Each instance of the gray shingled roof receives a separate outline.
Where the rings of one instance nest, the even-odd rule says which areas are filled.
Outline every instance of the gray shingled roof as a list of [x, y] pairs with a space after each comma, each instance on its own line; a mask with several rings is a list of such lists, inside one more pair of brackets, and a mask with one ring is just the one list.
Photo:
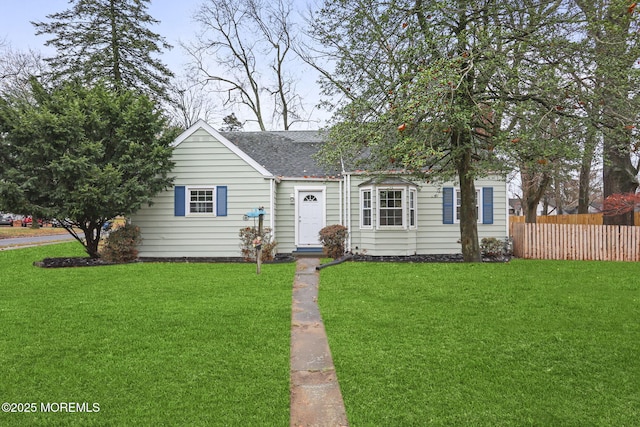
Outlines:
[[320, 131], [294, 131], [232, 132], [221, 132], [222, 135], [276, 176], [289, 177], [321, 177], [338, 175], [338, 170], [331, 171], [318, 165], [312, 156], [318, 152], [324, 141], [325, 134]]

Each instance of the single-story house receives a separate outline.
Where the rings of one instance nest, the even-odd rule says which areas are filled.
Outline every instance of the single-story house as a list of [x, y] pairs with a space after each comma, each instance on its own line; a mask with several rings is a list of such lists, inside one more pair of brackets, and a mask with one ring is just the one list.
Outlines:
[[[435, 185], [406, 176], [390, 174], [374, 176], [361, 171], [328, 171], [319, 166], [313, 156], [323, 144], [322, 134], [317, 131], [219, 132], [203, 121], [199, 121], [175, 139], [173, 156], [175, 180], [174, 187], [157, 195], [152, 205], [143, 207], [131, 217], [132, 223], [140, 227], [142, 236], [139, 257], [164, 258], [187, 257], [241, 257], [239, 230], [255, 223], [246, 213], [264, 207], [264, 226], [272, 229], [273, 238], [277, 241], [277, 254], [286, 254], [321, 250], [318, 231], [327, 225], [342, 224], [349, 229], [347, 248], [350, 252], [379, 256], [408, 256], [418, 254], [448, 254], [461, 253], [458, 211], [459, 193], [454, 182]], [[476, 181], [478, 200], [478, 236], [504, 239], [508, 234], [508, 200], [505, 176], [490, 176]]]

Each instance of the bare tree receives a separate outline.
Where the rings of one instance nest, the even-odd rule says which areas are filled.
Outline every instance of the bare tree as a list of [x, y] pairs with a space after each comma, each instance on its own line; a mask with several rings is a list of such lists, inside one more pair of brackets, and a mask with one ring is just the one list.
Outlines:
[[4, 46], [0, 45], [0, 85], [0, 95], [12, 94], [10, 95], [24, 99], [30, 99], [31, 87], [29, 80], [31, 76], [35, 76], [39, 78], [43, 84], [47, 83], [44, 78], [47, 74], [47, 66], [39, 52], [34, 50], [22, 51], [14, 50], [9, 43], [5, 43]]
[[[195, 42], [190, 45], [183, 45], [193, 59], [193, 66], [207, 83], [212, 84], [214, 92], [223, 95], [224, 105], [233, 107], [242, 106], [247, 107], [255, 117], [255, 121], [261, 130], [266, 130], [269, 115], [268, 111], [272, 111], [272, 121], [287, 131], [294, 123], [301, 121], [302, 103], [296, 89], [296, 77], [291, 71], [296, 58], [292, 49], [294, 24], [292, 15], [293, 9], [291, 0], [278, 0], [266, 3], [261, 0], [204, 0], [194, 17], [201, 27]], [[266, 107], [268, 98], [272, 107]], [[218, 68], [214, 68], [211, 59]]]
[[166, 110], [171, 119], [171, 123], [176, 126], [184, 129], [188, 128], [200, 119], [209, 122], [217, 111], [212, 99], [204, 92], [201, 84], [185, 76], [184, 78], [176, 79], [169, 85], [169, 93], [170, 103], [167, 105]]

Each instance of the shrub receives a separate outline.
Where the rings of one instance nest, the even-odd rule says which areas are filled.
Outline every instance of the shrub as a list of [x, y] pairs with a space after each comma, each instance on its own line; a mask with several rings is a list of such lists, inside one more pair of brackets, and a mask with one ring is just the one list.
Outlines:
[[511, 254], [510, 246], [510, 242], [508, 238], [505, 242], [496, 238], [482, 238], [480, 245], [483, 257], [491, 259], [499, 259], [508, 258]]
[[259, 237], [262, 245], [262, 253], [261, 258], [262, 262], [271, 261], [274, 259], [277, 242], [270, 240], [272, 239], [270, 227], [264, 227], [261, 236], [259, 236], [257, 227], [244, 227], [239, 230], [240, 243], [242, 255], [245, 261], [256, 261], [256, 254], [255, 243], [257, 243]]
[[348, 234], [348, 230], [345, 226], [338, 224], [327, 226], [321, 229], [319, 233], [325, 255], [334, 259], [342, 257], [345, 252], [345, 244]]
[[117, 263], [134, 261], [138, 255], [137, 246], [141, 240], [139, 227], [127, 223], [123, 226], [109, 233], [102, 248], [101, 257], [107, 261]]

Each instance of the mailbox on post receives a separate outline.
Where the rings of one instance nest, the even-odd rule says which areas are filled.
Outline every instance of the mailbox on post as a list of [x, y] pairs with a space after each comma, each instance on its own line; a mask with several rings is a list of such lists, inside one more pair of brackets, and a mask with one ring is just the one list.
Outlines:
[[260, 216], [265, 214], [264, 208], [260, 208], [256, 209], [253, 209], [253, 210], [246, 213], [245, 216], [248, 218], [259, 218]]
[[257, 274], [260, 274], [261, 270], [262, 244], [263, 219], [266, 213], [263, 207], [259, 207], [261, 208], [251, 210], [245, 214], [245, 217], [250, 218], [258, 218], [258, 237], [254, 242], [254, 246], [257, 252], [256, 256], [257, 266]]

